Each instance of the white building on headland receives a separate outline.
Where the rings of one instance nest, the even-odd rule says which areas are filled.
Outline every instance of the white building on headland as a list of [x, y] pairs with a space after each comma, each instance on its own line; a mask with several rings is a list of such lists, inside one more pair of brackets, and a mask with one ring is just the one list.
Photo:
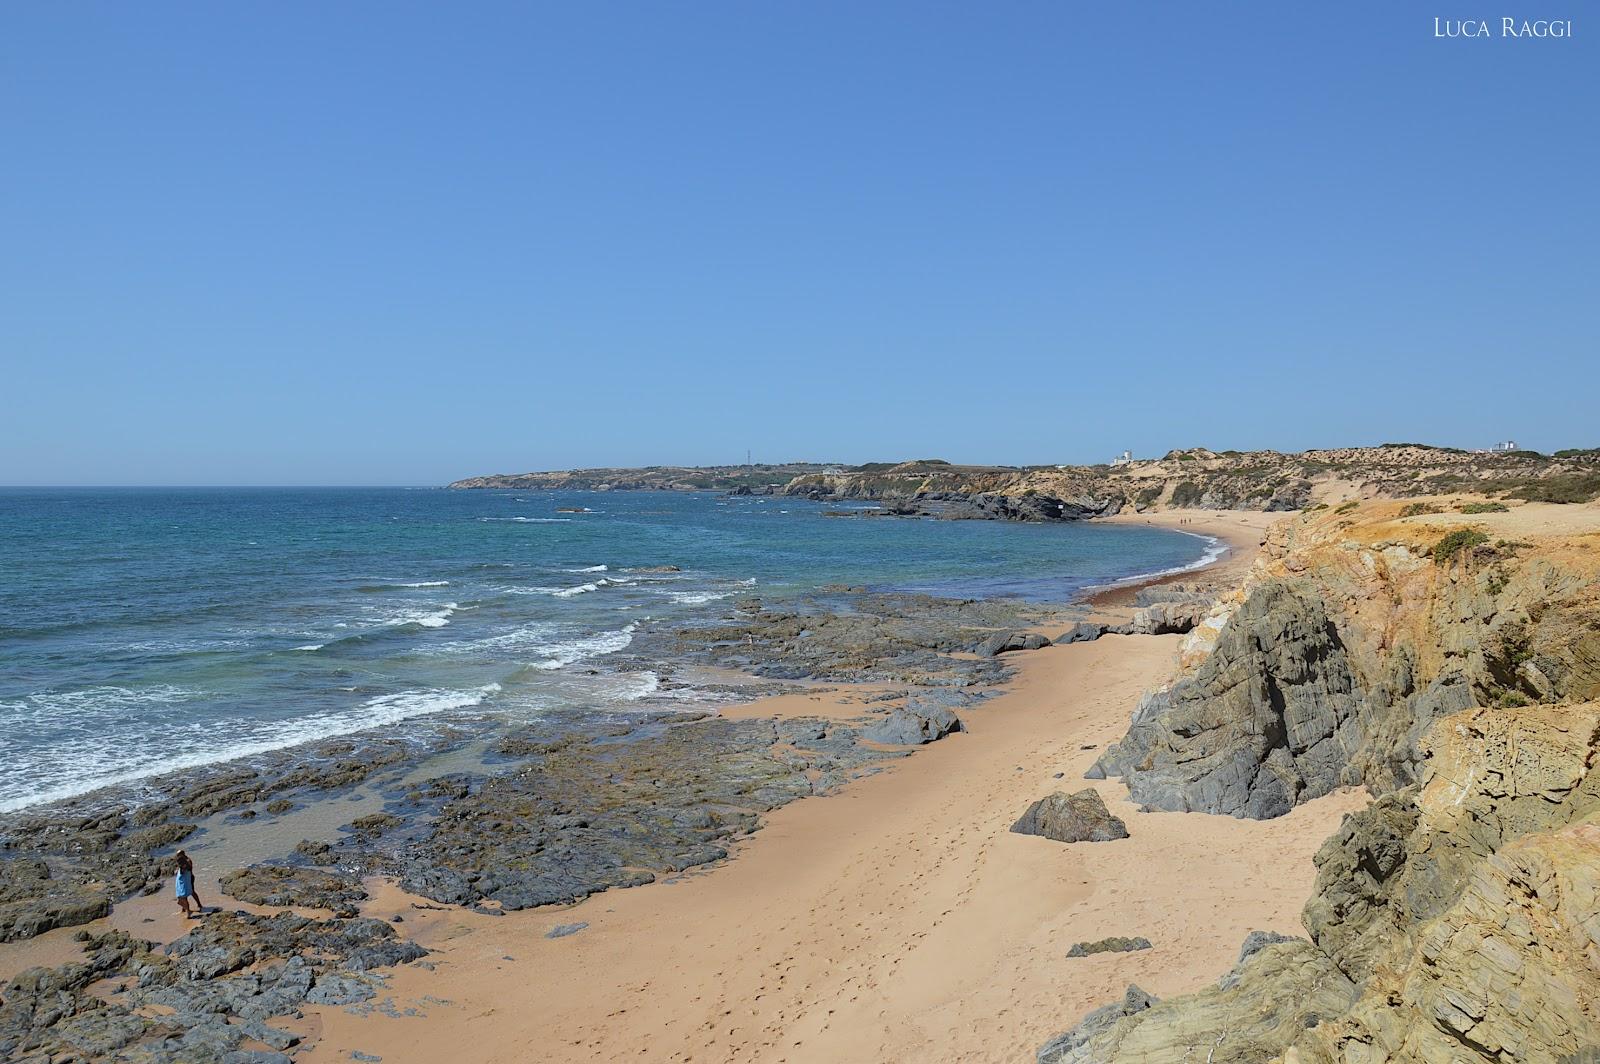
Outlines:
[[1132, 464], [1134, 459], [1130, 450], [1124, 450], [1121, 454], [1114, 458], [1111, 463], [1112, 466], [1122, 466]]

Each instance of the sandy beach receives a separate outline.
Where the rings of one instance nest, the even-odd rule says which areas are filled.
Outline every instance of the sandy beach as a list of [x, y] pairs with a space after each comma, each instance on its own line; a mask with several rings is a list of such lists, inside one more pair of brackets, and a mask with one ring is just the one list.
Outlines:
[[[501, 913], [440, 904], [402, 891], [390, 877], [368, 876], [361, 916], [377, 917], [429, 952], [424, 962], [382, 969], [379, 998], [369, 1003], [312, 1005], [274, 1024], [300, 1038], [295, 1060], [474, 1061], [754, 1061], [1018, 1060], [1132, 983], [1159, 997], [1196, 989], [1228, 970], [1250, 930], [1300, 933], [1299, 911], [1314, 885], [1313, 855], [1343, 815], [1366, 804], [1365, 792], [1338, 791], [1270, 822], [1139, 810], [1119, 780], [1088, 782], [1084, 770], [1123, 732], [1142, 693], [1173, 678], [1181, 636], [1111, 636], [1005, 656], [1015, 673], [993, 697], [962, 709], [964, 731], [887, 761], [835, 792], [771, 809], [758, 832], [732, 840], [729, 859], [629, 889], [611, 889], [575, 904]], [[1248, 575], [1274, 513], [1196, 512], [1116, 517], [1219, 538], [1228, 549], [1207, 567], [1109, 587], [1087, 600], [1094, 617], [1125, 620], [1142, 585], [1178, 583], [1219, 590], [1235, 587]], [[216, 876], [299, 831], [333, 830], [365, 796], [359, 789], [341, 799], [312, 803], [280, 824], [227, 827], [228, 846], [199, 867], [202, 896], [227, 911], [273, 912], [221, 894]], [[1095, 788], [1131, 835], [1115, 842], [1065, 844], [1008, 830], [1031, 803], [1053, 792]], [[896, 684], [805, 682], [792, 690], [720, 710], [734, 720], [861, 718], [867, 698], [897, 693]], [[86, 929], [170, 942], [190, 930], [165, 891], [124, 900]], [[0, 977], [35, 964], [61, 965], [80, 955], [76, 928], [60, 928], [0, 950]], [[1112, 936], [1143, 936], [1151, 949], [1069, 959], [1071, 946]]]
[[1214, 589], [1230, 589], [1240, 583], [1253, 565], [1267, 528], [1285, 515], [1258, 511], [1220, 510], [1216, 511], [1166, 511], [1140, 514], [1131, 511], [1100, 519], [1107, 524], [1138, 525], [1165, 528], [1220, 540], [1226, 547], [1226, 553], [1204, 568], [1131, 581], [1098, 591], [1087, 599], [1089, 603], [1100, 610], [1131, 606], [1138, 588], [1183, 583]]
[[[1132, 982], [1159, 996], [1191, 989], [1225, 972], [1251, 929], [1299, 933], [1298, 912], [1313, 882], [1312, 855], [1344, 814], [1365, 804], [1364, 793], [1338, 792], [1267, 823], [1191, 814], [1140, 813], [1117, 781], [1093, 783], [1132, 836], [1112, 843], [1066, 845], [1007, 830], [1028, 804], [1054, 790], [1081, 790], [1083, 772], [1107, 743], [1119, 738], [1139, 694], [1172, 674], [1178, 637], [1117, 637], [1019, 655], [1019, 675], [1002, 694], [965, 714], [967, 729], [829, 797], [798, 802], [770, 814], [763, 829], [739, 844], [731, 861], [653, 885], [597, 895], [575, 906], [495, 917], [434, 908], [378, 882], [365, 914], [402, 918], [406, 934], [431, 950], [432, 968], [397, 968], [390, 979], [393, 1009], [311, 1009], [296, 1029], [313, 1042], [308, 1061], [348, 1060], [355, 1051], [393, 1061], [648, 1060], [747, 1061], [1017, 1060]], [[1232, 523], [1221, 515], [1185, 527], [1230, 538], [1229, 571], [1248, 565], [1264, 521]], [[822, 692], [764, 700], [727, 712], [749, 716], [850, 712]], [[1149, 951], [1067, 959], [1073, 942], [1139, 934], [1154, 943]], [[552, 939], [551, 930], [576, 923], [583, 929]]]

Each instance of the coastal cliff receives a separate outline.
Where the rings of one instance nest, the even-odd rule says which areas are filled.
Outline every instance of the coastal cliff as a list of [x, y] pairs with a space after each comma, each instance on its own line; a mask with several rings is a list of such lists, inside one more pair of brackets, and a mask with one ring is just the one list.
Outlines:
[[598, 468], [514, 474], [497, 474], [461, 479], [446, 486], [451, 489], [574, 490], [582, 491], [641, 490], [704, 491], [708, 490], [761, 492], [766, 493], [799, 477], [821, 472], [831, 467], [813, 463], [784, 463], [697, 467], [655, 466], [640, 468]]
[[1427, 507], [1384, 502], [1292, 518], [1276, 527], [1251, 578], [1187, 638], [1181, 678], [1143, 699], [1126, 734], [1090, 772], [1124, 778], [1132, 799], [1149, 807], [1265, 819], [1343, 785], [1364, 784], [1376, 801], [1347, 820], [1317, 855], [1318, 885], [1302, 916], [1308, 939], [1248, 943], [1238, 966], [1213, 988], [1160, 1003], [1135, 990], [1040, 1050], [1041, 1062], [1176, 1061], [1202, 1052], [1212, 1062], [1564, 1061], [1600, 1047], [1600, 930], [1600, 779], [1591, 771], [1600, 745], [1600, 516], [1594, 507], [1529, 506], [1490, 512], [1440, 499]]
[[1510, 499], [1577, 503], [1600, 496], [1600, 451], [1564, 451], [1552, 456], [1520, 451], [1489, 454], [1414, 444], [1391, 444], [1378, 447], [1325, 449], [1297, 453], [1220, 451], [1196, 448], [1171, 451], [1162, 458], [1117, 464], [1021, 467], [960, 465], [934, 459], [844, 467], [809, 464], [580, 470], [477, 477], [450, 483], [452, 489], [490, 488], [528, 490], [725, 490], [741, 493], [874, 502], [881, 508], [851, 514], [1035, 521], [1075, 520], [1118, 513], [1197, 509], [1291, 511], [1356, 499], [1405, 498], [1468, 491]]

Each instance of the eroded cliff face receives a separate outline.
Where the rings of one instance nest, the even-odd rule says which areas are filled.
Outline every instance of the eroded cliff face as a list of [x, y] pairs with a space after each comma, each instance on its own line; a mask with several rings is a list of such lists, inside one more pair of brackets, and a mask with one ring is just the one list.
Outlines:
[[1575, 1061], [1600, 1051], [1600, 775], [1592, 771], [1600, 754], [1600, 512], [1568, 508], [1549, 520], [1497, 515], [1474, 534], [1457, 534], [1468, 519], [1398, 519], [1398, 506], [1378, 503], [1347, 515], [1304, 515], [1278, 527], [1252, 579], [1189, 639], [1183, 678], [1142, 701], [1127, 735], [1098, 766], [1125, 778], [1134, 799], [1155, 807], [1263, 818], [1341, 785], [1365, 784], [1376, 800], [1346, 821], [1319, 853], [1317, 887], [1302, 916], [1309, 940], [1274, 945], [1248, 956], [1217, 988], [1100, 1018], [1042, 1049], [1040, 1059], [1102, 1062], [1198, 1060], [1360, 1064], [1408, 1061]]
[[1123, 776], [1134, 799], [1154, 808], [1261, 818], [1276, 816], [1335, 787], [1362, 784], [1381, 794], [1417, 782], [1421, 735], [1436, 719], [1476, 706], [1587, 699], [1600, 694], [1600, 549], [1567, 536], [1543, 542], [1491, 538], [1434, 556], [1434, 549], [1455, 529], [1394, 519], [1396, 504], [1375, 504], [1359, 516], [1304, 515], [1273, 528], [1262, 560], [1244, 589], [1220, 603], [1185, 650], [1193, 668], [1171, 687], [1148, 694], [1136, 711], [1129, 732], [1098, 763], [1103, 773]]

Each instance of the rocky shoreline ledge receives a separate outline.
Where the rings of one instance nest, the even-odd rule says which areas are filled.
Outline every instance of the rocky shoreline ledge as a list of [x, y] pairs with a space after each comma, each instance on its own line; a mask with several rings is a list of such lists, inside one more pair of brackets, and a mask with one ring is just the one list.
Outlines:
[[[799, 798], [833, 792], [852, 778], [951, 733], [1008, 674], [1004, 654], [1048, 641], [1029, 630], [1068, 619], [1036, 606], [830, 589], [781, 606], [747, 598], [715, 624], [642, 632], [630, 654], [639, 665], [664, 660], [734, 669], [769, 680], [745, 695], [773, 690], [773, 681], [870, 683], [855, 719], [740, 720], [701, 711], [645, 711], [614, 720], [507, 728], [487, 719], [358, 734], [235, 763], [173, 773], [127, 787], [0, 817], [0, 944], [76, 934], [78, 960], [19, 972], [0, 991], [0, 1055], [16, 1060], [283, 1061], [299, 1037], [269, 1022], [316, 1004], [362, 1009], [383, 1000], [383, 968], [426, 960], [398, 927], [358, 916], [369, 876], [385, 876], [415, 896], [489, 915], [575, 901], [595, 892], [656, 881], [727, 858], [729, 842], [759, 829], [763, 814]], [[178, 845], [272, 825], [281, 819], [279, 851], [220, 876], [227, 903], [173, 942], [156, 943], [106, 923], [120, 901], [171, 889], [165, 862]], [[296, 843], [290, 837], [303, 814], [326, 830]], [[347, 801], [359, 801], [360, 815], [345, 820]]]

